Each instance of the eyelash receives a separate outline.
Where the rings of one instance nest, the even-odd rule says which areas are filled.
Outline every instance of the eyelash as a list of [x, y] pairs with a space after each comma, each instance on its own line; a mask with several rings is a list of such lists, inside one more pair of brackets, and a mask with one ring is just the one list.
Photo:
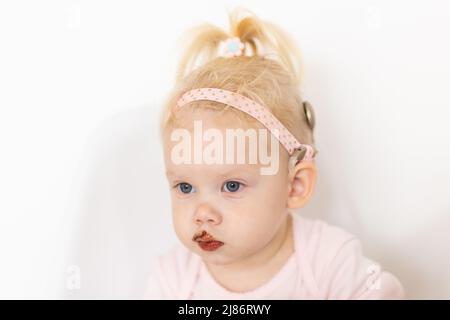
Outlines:
[[[226, 181], [222, 186], [221, 190], [223, 191], [224, 187], [229, 183], [234, 182], [232, 183], [237, 183], [239, 187], [238, 190], [234, 191], [230, 191], [226, 193], [236, 193], [240, 191], [241, 191], [242, 188], [246, 186], [245, 184], [239, 181], [233, 180], [228, 180], [230, 181]], [[178, 189], [182, 194], [189, 194], [192, 192], [186, 193], [182, 192], [179, 188], [182, 184], [185, 184], [191, 186], [193, 190], [193, 186], [190, 184], [185, 182], [181, 182], [173, 186], [174, 189]]]

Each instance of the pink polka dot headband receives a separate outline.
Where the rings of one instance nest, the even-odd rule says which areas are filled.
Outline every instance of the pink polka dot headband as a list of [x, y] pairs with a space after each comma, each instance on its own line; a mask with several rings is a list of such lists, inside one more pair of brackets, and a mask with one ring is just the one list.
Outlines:
[[227, 104], [248, 114], [259, 121], [261, 123], [275, 136], [288, 152], [291, 156], [293, 155], [302, 161], [312, 161], [314, 156], [314, 150], [312, 146], [305, 144], [301, 144], [267, 108], [244, 96], [234, 92], [217, 88], [197, 88], [189, 91], [185, 93], [178, 99], [177, 104], [179, 108], [191, 102], [199, 100], [209, 100]]

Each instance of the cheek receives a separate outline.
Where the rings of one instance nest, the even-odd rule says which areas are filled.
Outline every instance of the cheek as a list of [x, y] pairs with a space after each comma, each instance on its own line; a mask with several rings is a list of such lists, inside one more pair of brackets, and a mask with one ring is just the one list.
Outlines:
[[267, 205], [264, 201], [258, 200], [260, 201], [253, 201], [247, 205], [239, 207], [238, 209], [232, 211], [226, 224], [230, 228], [227, 228], [228, 237], [226, 238], [232, 239], [233, 243], [237, 243], [241, 246], [246, 247], [253, 247], [258, 245], [258, 244], [267, 242], [277, 229], [281, 216], [276, 214], [272, 205]]
[[189, 214], [187, 213], [185, 207], [184, 209], [180, 207], [174, 206], [172, 210], [172, 220], [176, 235], [177, 235], [179, 239], [185, 242], [190, 242], [190, 237], [192, 237], [192, 230], [190, 229], [192, 225], [190, 218], [189, 219]]
[[264, 212], [269, 215], [276, 217], [276, 216], [284, 213], [286, 208], [287, 203], [287, 199], [288, 189], [287, 182], [281, 179], [274, 179], [269, 178], [263, 183], [261, 185], [257, 193], [257, 199], [254, 203], [255, 208], [259, 211]]
[[251, 199], [245, 208], [241, 208], [241, 221], [239, 221], [239, 226], [246, 226], [246, 228], [250, 230], [249, 235], [263, 238], [272, 233], [277, 227], [284, 217], [286, 212], [287, 190], [287, 186], [268, 184], [265, 187], [260, 189], [255, 199]]

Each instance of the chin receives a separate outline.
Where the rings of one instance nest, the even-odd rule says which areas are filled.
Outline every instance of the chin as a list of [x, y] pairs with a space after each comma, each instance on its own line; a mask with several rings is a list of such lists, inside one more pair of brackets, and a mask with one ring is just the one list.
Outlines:
[[207, 255], [203, 254], [201, 256], [204, 262], [215, 265], [220, 266], [229, 264], [233, 261], [224, 257], [220, 257], [211, 255]]
[[231, 257], [226, 255], [222, 252], [216, 251], [218, 252], [204, 252], [204, 251], [200, 249], [196, 250], [196, 251], [203, 260], [206, 263], [213, 264], [219, 266], [223, 266], [227, 265], [232, 264], [238, 261], [239, 259], [235, 257]]

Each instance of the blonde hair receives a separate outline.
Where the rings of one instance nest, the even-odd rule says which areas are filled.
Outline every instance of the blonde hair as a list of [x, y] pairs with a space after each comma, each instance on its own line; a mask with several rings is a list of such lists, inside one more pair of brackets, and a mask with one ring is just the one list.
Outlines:
[[[261, 20], [249, 10], [239, 7], [229, 12], [230, 34], [215, 26], [207, 23], [191, 28], [184, 35], [182, 44], [185, 48], [178, 66], [175, 86], [169, 95], [164, 105], [161, 120], [161, 135], [169, 128], [175, 127], [177, 120], [175, 109], [178, 98], [185, 92], [195, 88], [212, 87], [228, 90], [241, 94], [267, 107], [282, 124], [302, 143], [312, 145], [315, 150], [313, 132], [315, 119], [308, 124], [299, 90], [302, 78], [300, 63], [301, 55], [299, 50], [290, 36], [277, 26], [269, 22]], [[233, 112], [238, 119], [252, 123], [256, 120], [245, 113], [226, 105], [213, 101], [204, 101], [193, 101], [188, 106], [195, 109], [206, 108], [216, 110], [220, 112]], [[244, 53], [240, 56], [229, 58], [218, 56], [219, 44], [230, 37], [238, 37], [245, 46]]]

